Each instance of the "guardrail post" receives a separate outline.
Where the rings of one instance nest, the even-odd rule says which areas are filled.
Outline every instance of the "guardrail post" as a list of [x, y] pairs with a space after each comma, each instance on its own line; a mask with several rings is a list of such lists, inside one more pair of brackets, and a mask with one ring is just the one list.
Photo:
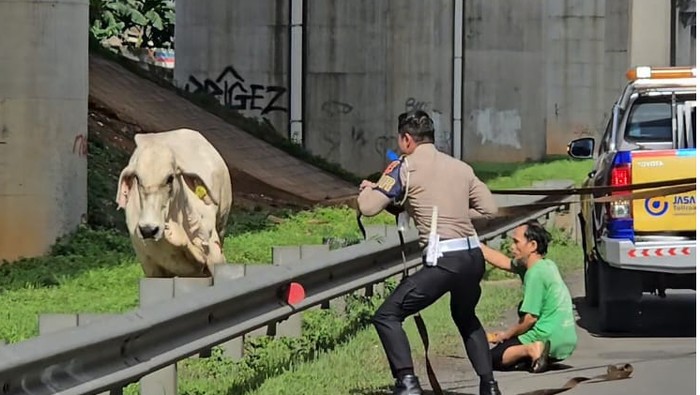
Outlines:
[[[254, 277], [254, 276], [263, 275], [264, 272], [275, 269], [274, 265], [266, 264], [254, 264], [244, 264], [244, 275]], [[249, 332], [244, 335], [244, 340], [247, 338], [253, 338], [263, 336], [275, 336], [276, 330], [276, 323], [272, 323], [265, 326], [260, 327]]]
[[[302, 245], [300, 253], [302, 261], [306, 261], [312, 259], [321, 259], [324, 255], [329, 253], [330, 249], [330, 245], [326, 244], [321, 244], [317, 245]], [[330, 308], [330, 301], [327, 301], [311, 308], [312, 309], [318, 309], [316, 308], [326, 309]]]
[[[217, 265], [213, 274], [213, 285], [216, 287], [229, 286], [232, 282], [245, 276], [246, 269], [246, 265], [242, 264], [226, 264], [224, 265]], [[244, 335], [238, 337], [221, 344], [223, 350], [223, 354], [235, 361], [237, 361], [241, 359], [243, 355], [243, 343]]]
[[[376, 225], [372, 224], [365, 227], [367, 239], [364, 243], [373, 243], [378, 241], [383, 243], [385, 241], [388, 234], [388, 226], [383, 224]], [[374, 285], [370, 285], [365, 287], [364, 296], [371, 297], [374, 293]]]
[[[64, 314], [51, 313], [47, 314], [39, 314], [39, 335], [47, 334], [79, 326], [86, 325], [96, 320], [111, 316], [115, 316], [115, 314]], [[120, 395], [123, 393], [122, 388], [117, 388], [110, 391], [101, 392], [97, 395]], [[5, 343], [0, 340], [0, 347]]]
[[[140, 390], [140, 394], [145, 395], [155, 394], [164, 395], [177, 395], [177, 364], [172, 364], [143, 377], [139, 380]], [[140, 285], [140, 306], [143, 307], [174, 298], [174, 280], [171, 278], [141, 278]]]
[[[292, 263], [298, 262], [301, 258], [301, 246], [284, 246], [280, 247], [272, 247], [272, 260], [274, 265], [283, 266]], [[276, 335], [286, 337], [297, 337], [301, 336], [302, 324], [302, 313], [296, 313], [291, 315], [285, 320], [277, 323]]]
[[41, 335], [60, 331], [66, 329], [73, 328], [78, 326], [78, 318], [77, 314], [61, 314], [52, 313], [48, 314], [39, 314], [39, 334]]
[[[194, 292], [200, 289], [212, 286], [213, 282], [211, 277], [192, 278], [178, 277], [173, 278], [173, 297], [180, 297], [189, 293]], [[206, 350], [201, 350], [198, 356], [202, 358], [208, 358], [211, 354], [211, 348]]]

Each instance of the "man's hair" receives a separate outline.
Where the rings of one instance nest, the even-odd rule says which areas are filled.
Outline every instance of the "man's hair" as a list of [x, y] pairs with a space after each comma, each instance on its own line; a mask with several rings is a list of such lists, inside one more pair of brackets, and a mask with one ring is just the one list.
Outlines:
[[537, 247], [536, 251], [540, 256], [545, 256], [548, 250], [548, 245], [551, 239], [550, 233], [536, 220], [530, 220], [522, 224], [527, 227], [525, 231], [525, 236], [526, 240], [530, 241], [534, 241], [537, 243]]
[[416, 142], [434, 142], [434, 136], [435, 134], [433, 121], [425, 111], [419, 110], [415, 110], [401, 113], [398, 118], [398, 133], [401, 135], [410, 134]]

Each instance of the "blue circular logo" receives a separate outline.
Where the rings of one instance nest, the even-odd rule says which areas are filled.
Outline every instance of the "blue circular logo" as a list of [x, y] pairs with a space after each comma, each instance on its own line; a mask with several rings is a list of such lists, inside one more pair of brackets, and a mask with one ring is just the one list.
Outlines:
[[668, 211], [669, 205], [663, 198], [650, 198], [645, 200], [645, 204], [644, 205], [645, 209], [650, 215], [655, 216], [662, 216]]

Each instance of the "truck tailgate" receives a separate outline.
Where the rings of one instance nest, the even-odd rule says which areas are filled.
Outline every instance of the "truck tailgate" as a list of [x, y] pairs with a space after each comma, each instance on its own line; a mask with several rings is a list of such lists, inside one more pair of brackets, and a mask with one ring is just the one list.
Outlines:
[[[685, 193], [647, 199], [633, 200], [634, 232], [652, 232], [695, 231], [696, 227], [695, 204], [696, 193], [694, 191]], [[632, 151], [632, 168], [631, 174], [633, 184], [687, 178], [696, 178], [696, 160], [695, 149], [679, 149], [677, 150], [649, 150]]]

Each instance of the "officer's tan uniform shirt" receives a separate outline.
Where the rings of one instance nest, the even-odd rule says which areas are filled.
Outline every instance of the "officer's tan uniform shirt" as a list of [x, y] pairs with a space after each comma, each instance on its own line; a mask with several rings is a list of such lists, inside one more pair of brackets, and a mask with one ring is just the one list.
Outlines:
[[[477, 178], [471, 166], [437, 150], [434, 144], [420, 144], [412, 154], [405, 157], [400, 170], [400, 182], [404, 187], [408, 185], [405, 208], [413, 219], [419, 234], [421, 247], [426, 246], [430, 230], [433, 206], [438, 207], [437, 233], [441, 240], [466, 237], [476, 234], [471, 219], [491, 217], [497, 212], [498, 208], [492, 194], [483, 182]], [[364, 216], [375, 216], [393, 201], [379, 190], [366, 188], [358, 195], [358, 208]], [[403, 200], [403, 195], [398, 200]]]

